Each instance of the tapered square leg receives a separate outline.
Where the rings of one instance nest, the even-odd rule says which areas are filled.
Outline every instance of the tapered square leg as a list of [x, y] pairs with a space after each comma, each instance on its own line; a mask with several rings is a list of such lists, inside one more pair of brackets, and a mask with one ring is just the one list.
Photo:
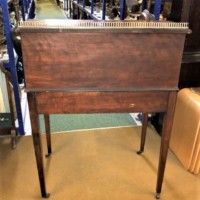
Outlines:
[[167, 111], [164, 116], [163, 129], [161, 139], [160, 153], [158, 169], [157, 181], [156, 192], [156, 198], [159, 199], [160, 197], [160, 192], [161, 194], [163, 180], [167, 157], [169, 146], [169, 144], [171, 133], [173, 121], [174, 112], [175, 108], [176, 96], [176, 92], [170, 92], [169, 95], [168, 103], [167, 107]]
[[51, 142], [51, 138], [50, 125], [50, 121], [49, 114], [44, 114], [45, 125], [46, 135], [47, 146], [47, 150], [48, 154], [47, 152], [46, 157], [49, 157], [51, 155], [52, 151]]
[[28, 93], [28, 98], [30, 113], [31, 124], [32, 130], [32, 135], [34, 147], [36, 159], [37, 168], [38, 172], [40, 185], [41, 193], [42, 197], [47, 198], [49, 197], [49, 195], [46, 191], [45, 177], [44, 170], [43, 162], [42, 149], [41, 137], [39, 131], [39, 126], [37, 108], [36, 101], [36, 97], [35, 93]]
[[140, 150], [136, 152], [138, 153], [136, 154], [140, 154], [143, 153], [145, 144], [146, 136], [147, 127], [148, 123], [148, 113], [143, 113], [142, 128], [141, 139]]

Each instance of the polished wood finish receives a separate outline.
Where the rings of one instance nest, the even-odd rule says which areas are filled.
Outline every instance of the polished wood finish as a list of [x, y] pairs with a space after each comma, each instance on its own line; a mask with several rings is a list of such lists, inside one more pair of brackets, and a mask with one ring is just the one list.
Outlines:
[[[134, 112], [145, 111], [152, 112], [156, 110], [158, 112], [163, 112], [167, 109], [167, 104], [166, 100], [168, 97], [168, 92], [164, 91], [145, 91], [113, 92], [109, 92], [111, 91], [106, 92], [100, 91], [102, 92], [90, 92], [84, 91], [76, 92], [61, 92], [37, 93], [37, 112], [41, 114], [44, 113], [50, 114], [50, 113], [54, 114], [59, 113], [100, 113], [98, 112], [107, 113]], [[153, 102], [156, 98], [156, 101], [152, 104], [149, 102]], [[62, 98], [62, 103], [59, 102]], [[141, 101], [146, 103], [141, 104]]]
[[30, 113], [30, 117], [32, 130], [32, 134], [34, 147], [36, 159], [37, 166], [40, 185], [40, 186], [42, 197], [48, 197], [49, 195], [46, 191], [46, 187], [44, 170], [43, 163], [42, 149], [41, 136], [39, 132], [39, 125], [37, 109], [36, 99], [36, 95], [33, 93], [28, 93], [28, 98]]
[[[167, 89], [176, 89], [178, 83], [179, 69], [175, 66], [180, 66], [182, 55], [182, 52], [178, 50], [183, 48], [185, 38], [183, 34], [150, 33], [147, 37], [146, 34], [114, 33], [91, 33], [87, 32], [77, 34], [64, 32], [62, 33], [45, 33], [41, 32], [27, 33], [22, 33], [22, 43], [26, 50], [23, 53], [24, 62], [29, 64], [25, 67], [26, 79], [26, 86], [28, 90], [51, 89], [59, 90], [63, 89], [82, 90], [123, 90], [132, 90], [136, 88]], [[148, 63], [144, 69], [144, 63]], [[36, 49], [37, 53], [32, 50]]]
[[[33, 138], [38, 171], [42, 196], [47, 197], [42, 156], [41, 144], [39, 132], [38, 115], [45, 114], [45, 122], [47, 129], [47, 145], [49, 153], [51, 149], [49, 118], [48, 114], [55, 113], [108, 113], [142, 112], [146, 113], [151, 112], [165, 112], [165, 119], [161, 145], [156, 192], [158, 198], [161, 191], [169, 142], [179, 74], [185, 35], [188, 30], [180, 30], [152, 29], [123, 30], [112, 29], [101, 31], [93, 29], [85, 29], [65, 31], [61, 29], [54, 30], [48, 29], [43, 30], [31, 29], [29, 30], [23, 30], [21, 34], [22, 40], [22, 46], [26, 78], [26, 86], [30, 107], [31, 122], [33, 130]], [[147, 121], [144, 125], [143, 134], [146, 132]]]
[[52, 152], [51, 143], [51, 137], [50, 132], [51, 134], [50, 127], [50, 119], [48, 114], [44, 114], [44, 118], [45, 124], [46, 134], [47, 148], [48, 154], [47, 152], [46, 157], [50, 156]]
[[148, 123], [148, 113], [143, 113], [142, 126], [141, 140], [140, 149], [137, 153], [139, 154], [143, 153], [146, 139], [146, 134]]
[[167, 157], [168, 147], [169, 149], [169, 143], [170, 139], [174, 113], [176, 98], [176, 94], [175, 92], [171, 92], [169, 96], [167, 110], [167, 112], [165, 112], [163, 126], [161, 141], [160, 155], [159, 162], [158, 170], [157, 183], [156, 191], [158, 194], [158, 196], [161, 192], [163, 179], [164, 176], [163, 176], [165, 169]]

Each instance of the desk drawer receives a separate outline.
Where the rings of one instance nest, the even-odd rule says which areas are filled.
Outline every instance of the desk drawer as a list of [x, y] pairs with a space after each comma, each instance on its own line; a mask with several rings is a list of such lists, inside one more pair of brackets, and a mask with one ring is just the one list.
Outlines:
[[151, 92], [147, 91], [144, 92], [140, 91], [137, 92], [132, 92], [56, 92], [36, 93], [38, 113], [99, 113], [105, 113], [122, 112], [126, 113], [127, 112], [143, 112], [141, 111], [150, 112], [162, 112], [166, 111], [168, 99], [168, 92], [164, 91], [156, 91]]

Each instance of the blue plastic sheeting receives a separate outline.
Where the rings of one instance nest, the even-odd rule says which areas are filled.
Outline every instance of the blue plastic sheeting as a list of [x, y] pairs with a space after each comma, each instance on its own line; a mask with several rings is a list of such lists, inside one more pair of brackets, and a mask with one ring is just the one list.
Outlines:
[[7, 1], [3, 0], [0, 0], [0, 5], [2, 9], [4, 24], [4, 30], [6, 37], [6, 41], [9, 59], [10, 60], [6, 63], [4, 63], [4, 67], [10, 71], [12, 80], [14, 94], [16, 109], [18, 122], [19, 126], [17, 130], [17, 133], [21, 135], [23, 135], [25, 134], [24, 130], [23, 117], [22, 119], [21, 105], [20, 94], [19, 90], [17, 73], [16, 68], [16, 59], [14, 54], [14, 50], [12, 41], [12, 37], [10, 23], [9, 14], [7, 5]]

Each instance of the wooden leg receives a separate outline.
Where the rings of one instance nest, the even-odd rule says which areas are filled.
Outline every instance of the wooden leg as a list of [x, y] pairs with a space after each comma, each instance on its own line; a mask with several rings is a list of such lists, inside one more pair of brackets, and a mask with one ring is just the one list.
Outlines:
[[52, 152], [51, 143], [51, 138], [50, 127], [50, 123], [49, 114], [44, 114], [45, 125], [46, 133], [47, 146], [48, 154], [47, 152], [46, 157], [49, 157], [50, 156]]
[[140, 150], [136, 152], [138, 153], [136, 154], [141, 154], [144, 150], [145, 143], [146, 137], [146, 133], [148, 122], [148, 113], [143, 113], [142, 129], [141, 138]]
[[11, 143], [12, 149], [15, 149], [16, 147], [16, 138], [17, 134], [15, 126], [15, 118], [14, 109], [15, 105], [13, 101], [12, 94], [13, 90], [11, 80], [11, 76], [10, 72], [3, 68], [1, 68], [2, 72], [6, 73], [5, 74], [6, 81], [6, 85], [8, 93], [8, 97], [10, 109], [11, 117], [12, 128], [11, 133]]
[[174, 113], [176, 98], [176, 92], [170, 92], [169, 97], [167, 111], [165, 114], [164, 118], [162, 135], [161, 140], [160, 153], [158, 171], [157, 181], [156, 192], [156, 198], [159, 200], [162, 187], [163, 180], [166, 163], [167, 156], [168, 152], [169, 144], [170, 139]]
[[28, 99], [30, 112], [30, 116], [32, 129], [32, 135], [34, 147], [36, 160], [38, 173], [39, 177], [40, 186], [41, 192], [42, 197], [47, 198], [49, 197], [49, 195], [46, 191], [45, 177], [44, 172], [43, 159], [42, 154], [42, 150], [41, 137], [39, 131], [39, 126], [37, 109], [36, 104], [36, 98], [35, 93], [28, 93]]
[[15, 130], [11, 130], [11, 143], [12, 149], [15, 149], [16, 147], [16, 130], [14, 129]]

